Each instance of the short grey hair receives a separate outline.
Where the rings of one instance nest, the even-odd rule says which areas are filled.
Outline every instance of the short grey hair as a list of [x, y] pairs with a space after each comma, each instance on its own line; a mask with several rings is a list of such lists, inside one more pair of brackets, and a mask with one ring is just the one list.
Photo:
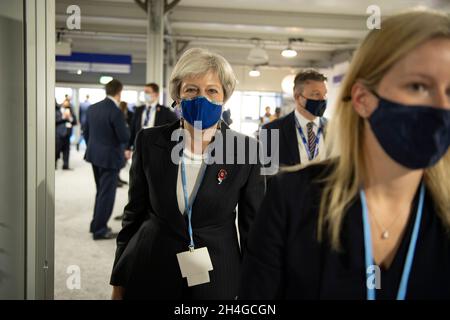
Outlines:
[[182, 81], [187, 77], [205, 75], [209, 70], [218, 74], [224, 93], [224, 103], [229, 99], [235, 89], [236, 81], [236, 76], [229, 62], [222, 56], [205, 49], [197, 48], [193, 48], [186, 51], [180, 58], [174, 68], [170, 78], [169, 89], [171, 98], [175, 101], [179, 101]]

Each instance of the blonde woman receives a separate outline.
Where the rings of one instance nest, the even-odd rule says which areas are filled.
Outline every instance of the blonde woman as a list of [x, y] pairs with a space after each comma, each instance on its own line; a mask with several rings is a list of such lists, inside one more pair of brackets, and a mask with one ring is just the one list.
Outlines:
[[446, 14], [428, 11], [411, 11], [385, 19], [380, 30], [371, 31], [355, 54], [344, 83], [329, 136], [335, 138], [334, 145], [339, 150], [339, 156], [295, 172], [285, 173], [273, 180], [249, 236], [247, 254], [244, 262], [240, 298], [247, 299], [411, 299], [450, 298], [450, 150], [450, 19]]

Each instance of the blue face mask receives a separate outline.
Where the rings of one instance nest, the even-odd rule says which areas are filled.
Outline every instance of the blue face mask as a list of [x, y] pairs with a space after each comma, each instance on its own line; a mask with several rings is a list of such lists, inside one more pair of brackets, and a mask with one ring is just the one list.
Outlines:
[[[216, 103], [210, 102], [207, 98], [202, 96], [199, 96], [192, 99], [182, 99], [181, 104], [182, 116], [187, 122], [196, 128], [200, 124], [200, 129], [206, 129], [211, 127], [217, 123], [220, 119], [222, 111], [222, 105]], [[201, 122], [197, 124], [195, 122]]]
[[315, 116], [320, 117], [322, 117], [326, 109], [327, 104], [327, 100], [317, 100], [307, 99], [305, 96], [306, 102], [305, 109], [309, 112]]
[[381, 97], [375, 91], [374, 94], [379, 100], [378, 108], [373, 112], [369, 118], [370, 125], [378, 141], [386, 153], [394, 160], [398, 163], [410, 169], [424, 169], [432, 166], [438, 162], [446, 153], [450, 145], [450, 110], [443, 109], [429, 106], [410, 106], [391, 101]]

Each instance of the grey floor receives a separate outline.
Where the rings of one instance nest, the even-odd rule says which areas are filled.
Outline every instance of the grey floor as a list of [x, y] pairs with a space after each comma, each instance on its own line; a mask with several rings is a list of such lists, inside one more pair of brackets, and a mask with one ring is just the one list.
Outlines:
[[[70, 156], [70, 166], [75, 170], [71, 171], [61, 171], [62, 162], [58, 162], [58, 169], [55, 176], [55, 299], [109, 299], [111, 294], [111, 287], [108, 283], [115, 252], [115, 240], [94, 241], [89, 231], [89, 226], [92, 216], [96, 189], [91, 166], [83, 160], [84, 151], [77, 152], [73, 147]], [[122, 213], [123, 208], [126, 203], [128, 187], [117, 188], [116, 200], [112, 217], [109, 224], [113, 231], [119, 231], [121, 223], [112, 219], [114, 217]], [[121, 179], [128, 181], [128, 170], [124, 169], [121, 173]], [[77, 279], [78, 273], [80, 288], [77, 288]]]

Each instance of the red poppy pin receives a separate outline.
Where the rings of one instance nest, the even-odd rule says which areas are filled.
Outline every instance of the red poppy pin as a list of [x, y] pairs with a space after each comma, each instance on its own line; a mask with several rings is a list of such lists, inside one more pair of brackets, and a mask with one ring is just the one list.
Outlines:
[[227, 171], [224, 169], [220, 169], [219, 173], [218, 171], [217, 181], [218, 179], [218, 184], [221, 184], [226, 177], [227, 175]]

